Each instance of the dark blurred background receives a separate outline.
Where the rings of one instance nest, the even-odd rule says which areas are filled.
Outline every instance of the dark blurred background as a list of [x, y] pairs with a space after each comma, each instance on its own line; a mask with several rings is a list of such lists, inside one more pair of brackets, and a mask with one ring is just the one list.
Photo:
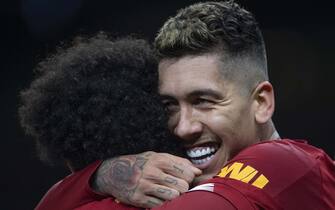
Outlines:
[[[152, 40], [157, 30], [168, 17], [174, 15], [176, 10], [197, 1], [188, 0], [164, 1], [159, 0], [151, 1], [124, 0], [120, 1], [104, 0], [2, 0], [0, 4], [0, 40], [1, 78], [0, 87], [1, 101], [0, 105], [1, 117], [1, 159], [3, 163], [1, 167], [1, 209], [33, 209], [41, 197], [51, 185], [68, 173], [65, 168], [52, 168], [40, 163], [35, 154], [32, 138], [24, 136], [18, 122], [17, 112], [19, 91], [28, 86], [33, 77], [33, 67], [42, 59], [55, 50], [57, 45], [72, 39], [76, 34], [93, 34], [100, 30], [105, 30], [116, 36], [134, 34]], [[276, 91], [276, 112], [274, 116], [274, 121], [282, 137], [308, 139], [311, 144], [321, 147], [334, 158], [335, 152], [335, 142], [331, 133], [335, 130], [334, 119], [335, 95], [334, 91], [335, 61], [335, 15], [331, 1], [277, 1], [241, 0], [240, 3], [247, 9], [253, 12], [261, 25], [267, 46], [270, 74], [271, 79]]]

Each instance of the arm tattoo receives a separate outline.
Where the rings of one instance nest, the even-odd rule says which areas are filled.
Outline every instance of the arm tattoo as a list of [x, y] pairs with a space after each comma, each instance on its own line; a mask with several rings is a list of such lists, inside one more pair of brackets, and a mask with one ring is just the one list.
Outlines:
[[137, 189], [138, 183], [142, 175], [142, 171], [144, 167], [148, 160], [147, 156], [141, 155], [134, 156], [120, 157], [109, 160], [104, 161], [99, 168], [95, 175], [92, 185], [94, 189], [100, 192], [111, 194], [115, 197], [121, 200], [126, 200], [130, 202], [133, 195], [136, 189]]

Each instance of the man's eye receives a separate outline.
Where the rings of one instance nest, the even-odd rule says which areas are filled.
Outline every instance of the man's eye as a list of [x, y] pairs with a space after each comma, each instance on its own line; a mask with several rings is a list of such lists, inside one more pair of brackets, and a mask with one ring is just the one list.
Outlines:
[[164, 106], [166, 111], [170, 114], [178, 111], [179, 108], [177, 104], [170, 101], [166, 101], [164, 102], [163, 100], [162, 104], [163, 102], [163, 106]]
[[202, 98], [197, 98], [199, 99], [196, 99], [193, 101], [193, 105], [202, 107], [206, 107], [212, 105], [214, 102], [210, 100]]

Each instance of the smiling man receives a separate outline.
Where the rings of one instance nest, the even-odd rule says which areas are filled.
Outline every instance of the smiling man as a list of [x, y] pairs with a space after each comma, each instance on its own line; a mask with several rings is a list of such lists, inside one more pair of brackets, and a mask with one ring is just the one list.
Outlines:
[[[175, 58], [163, 59], [159, 65], [160, 83], [160, 93], [163, 101], [169, 113], [169, 128], [176, 135], [183, 140], [189, 158], [197, 167], [203, 171], [203, 174], [194, 180], [194, 184], [198, 184], [202, 180], [208, 179], [216, 175], [225, 163], [243, 149], [252, 144], [266, 139], [279, 138], [270, 120], [274, 108], [272, 87], [270, 83], [266, 81], [265, 69], [252, 69], [252, 66], [243, 65], [240, 58], [229, 57], [223, 58], [217, 53], [213, 53], [209, 52], [198, 56], [186, 56], [179, 59]], [[244, 83], [238, 78], [244, 76], [246, 70], [250, 72], [248, 76], [252, 81], [248, 81], [248, 83]], [[231, 71], [241, 71], [239, 72], [234, 72], [234, 76], [227, 80], [225, 74]], [[260, 75], [252, 75], [255, 71]]]
[[169, 113], [169, 127], [172, 132], [183, 140], [190, 159], [195, 165], [203, 171], [203, 175], [196, 178], [195, 184], [202, 180], [210, 178], [217, 174], [225, 163], [243, 149], [262, 140], [278, 139], [279, 136], [271, 120], [274, 109], [274, 95], [272, 86], [268, 80], [267, 65], [265, 47], [261, 33], [252, 15], [233, 2], [219, 3], [212, 3], [197, 4], [180, 11], [175, 17], [167, 21], [156, 38], [156, 46], [161, 58], [159, 66], [159, 89], [162, 100]]
[[[156, 161], [159, 154], [135, 171], [126, 179], [121, 175], [117, 177], [109, 175], [122, 168], [112, 162], [117, 159], [104, 161], [92, 178], [94, 189], [104, 194], [114, 195], [117, 199], [106, 196], [102, 199], [94, 200], [94, 191], [85, 193], [93, 201], [77, 209], [135, 209], [119, 202], [140, 206], [152, 207], [161, 204], [166, 200], [172, 200], [154, 209], [181, 209], [185, 210], [222, 209], [283, 209], [287, 210], [304, 209], [335, 209], [335, 166], [333, 161], [321, 150], [309, 145], [304, 141], [296, 141], [280, 138], [271, 119], [275, 105], [273, 88], [268, 78], [265, 47], [261, 33], [253, 15], [232, 1], [198, 3], [181, 10], [166, 22], [157, 35], [155, 42], [159, 58], [159, 93], [169, 115], [168, 126], [170, 130], [182, 142], [190, 160], [202, 173], [193, 180], [193, 188], [186, 193], [176, 186], [183, 180], [176, 178]], [[83, 171], [91, 173], [95, 171], [91, 167]], [[134, 162], [130, 158], [128, 164], [130, 169]], [[130, 155], [119, 158], [134, 157], [139, 155]], [[184, 170], [179, 167], [177, 171], [182, 174]], [[76, 184], [67, 187], [77, 188]], [[123, 193], [118, 192], [123, 188]], [[157, 169], [162, 173], [156, 173]], [[180, 193], [184, 193], [176, 198]]]
[[[309, 145], [304, 141], [281, 140], [271, 119], [275, 106], [274, 91], [268, 77], [265, 45], [258, 25], [252, 14], [232, 1], [225, 2], [208, 2], [195, 4], [179, 11], [177, 15], [167, 20], [155, 39], [155, 44], [159, 58], [159, 93], [169, 115], [168, 126], [171, 132], [177, 136], [184, 145], [189, 159], [203, 173], [193, 179], [193, 189], [156, 209], [289, 209], [335, 209], [335, 166], [333, 161], [321, 150]], [[132, 197], [117, 198], [134, 205], [138, 205], [139, 201], [160, 204], [164, 197], [142, 197], [137, 195], [136, 203], [132, 201]], [[100, 179], [108, 180], [112, 183], [117, 182], [104, 175], [100, 175], [98, 170], [96, 181], [98, 191], [116, 195], [115, 189], [99, 183]], [[139, 188], [133, 195], [140, 191], [145, 195], [149, 188], [153, 191], [157, 188], [153, 183], [150, 187], [147, 183], [150, 178], [136, 179]], [[115, 166], [108, 169], [113, 172]], [[123, 209], [121, 204], [116, 209]], [[148, 174], [147, 170], [141, 173]]]

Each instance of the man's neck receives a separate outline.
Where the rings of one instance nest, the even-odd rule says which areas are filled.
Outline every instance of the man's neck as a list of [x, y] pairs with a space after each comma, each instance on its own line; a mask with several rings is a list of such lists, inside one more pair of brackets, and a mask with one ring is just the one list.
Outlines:
[[280, 140], [280, 137], [278, 132], [276, 131], [278, 130], [274, 130], [274, 131], [269, 140]]
[[276, 129], [271, 119], [270, 121], [265, 124], [264, 125], [263, 129], [264, 133], [263, 134], [265, 135], [261, 135], [261, 141], [264, 140], [277, 140], [281, 139], [279, 134]]

